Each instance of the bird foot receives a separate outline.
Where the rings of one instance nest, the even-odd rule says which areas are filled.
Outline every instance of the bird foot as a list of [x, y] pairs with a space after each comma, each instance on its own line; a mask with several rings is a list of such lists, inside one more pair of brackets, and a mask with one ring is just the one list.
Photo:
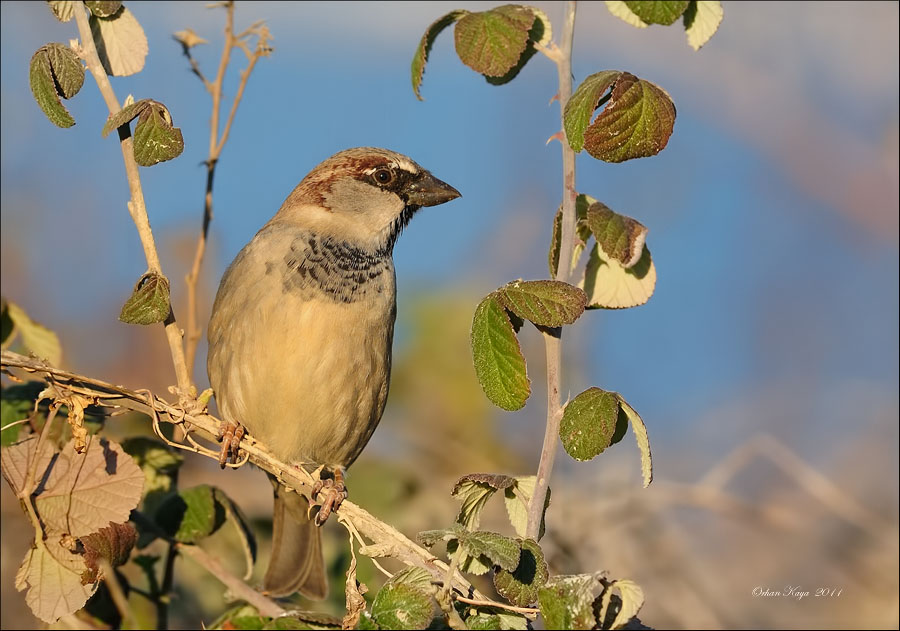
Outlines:
[[231, 455], [231, 461], [236, 464], [238, 460], [240, 443], [246, 432], [242, 425], [230, 422], [226, 422], [222, 437], [222, 445], [219, 458], [219, 466], [224, 469]]
[[332, 512], [337, 511], [344, 500], [349, 496], [343, 478], [343, 474], [340, 469], [336, 469], [334, 473], [334, 478], [319, 478], [313, 486], [311, 494], [310, 505], [311, 508], [318, 503], [320, 507], [315, 519], [316, 524], [320, 526], [324, 524]]

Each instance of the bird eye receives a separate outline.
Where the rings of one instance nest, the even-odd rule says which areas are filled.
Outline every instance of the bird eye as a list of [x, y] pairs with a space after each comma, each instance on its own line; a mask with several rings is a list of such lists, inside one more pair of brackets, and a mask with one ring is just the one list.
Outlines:
[[380, 168], [374, 172], [373, 177], [376, 183], [383, 185], [388, 184], [393, 181], [394, 177], [393, 172], [386, 168]]

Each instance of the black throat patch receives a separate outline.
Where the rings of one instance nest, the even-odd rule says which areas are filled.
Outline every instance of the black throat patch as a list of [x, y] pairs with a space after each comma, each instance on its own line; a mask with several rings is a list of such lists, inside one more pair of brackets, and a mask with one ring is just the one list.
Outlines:
[[[372, 298], [387, 291], [392, 291], [393, 277], [391, 250], [367, 251], [354, 246], [349, 243], [305, 232], [292, 241], [289, 252], [283, 257], [284, 266], [279, 271], [283, 276], [283, 293], [299, 293], [304, 298], [315, 298], [324, 296], [336, 302], [349, 303]], [[267, 268], [267, 273], [275, 271]]]

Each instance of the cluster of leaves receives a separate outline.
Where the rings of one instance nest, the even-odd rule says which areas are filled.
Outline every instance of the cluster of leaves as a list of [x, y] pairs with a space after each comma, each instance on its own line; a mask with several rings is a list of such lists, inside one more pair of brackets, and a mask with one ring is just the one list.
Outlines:
[[[26, 602], [36, 617], [48, 623], [81, 610], [97, 592], [102, 580], [109, 580], [108, 572], [131, 560], [142, 568], [148, 584], [144, 590], [152, 599], [162, 595], [154, 567], [161, 555], [146, 552], [136, 557], [132, 551], [146, 549], [159, 539], [164, 545], [195, 544], [219, 530], [225, 523], [233, 523], [251, 568], [257, 547], [246, 518], [221, 489], [204, 485], [178, 490], [176, 477], [183, 458], [156, 439], [132, 437], [121, 444], [95, 434], [101, 425], [92, 406], [97, 401], [30, 381], [23, 385], [4, 388], [0, 405], [4, 430], [0, 459], [3, 475], [15, 494], [34, 509], [36, 536], [17, 573], [16, 588], [26, 592]], [[51, 428], [44, 439], [39, 438], [53, 408], [67, 411], [67, 425]], [[110, 624], [118, 614], [113, 608], [88, 607], [90, 613], [80, 613]], [[126, 576], [116, 571], [115, 579], [126, 593], [131, 589]], [[26, 489], [28, 479], [39, 482]]]
[[[548, 334], [555, 335], [554, 329], [572, 324], [588, 309], [620, 309], [643, 305], [654, 292], [657, 272], [646, 244], [647, 228], [637, 220], [616, 212], [590, 196], [582, 194], [576, 198], [574, 244], [571, 261], [561, 261], [563, 208], [554, 217], [549, 255], [550, 277], [576, 278], [574, 285], [558, 280], [513, 281], [486, 296], [476, 309], [470, 331], [475, 372], [488, 399], [509, 412], [522, 408], [532, 392], [517, 334], [526, 320]], [[429, 547], [442, 540], [461, 570], [481, 574], [493, 568], [495, 589], [512, 604], [522, 607], [537, 604], [548, 628], [618, 628], [635, 615], [644, 599], [639, 587], [629, 581], [611, 581], [592, 575], [550, 577], [538, 542], [524, 538], [527, 512], [535, 479], [479, 474], [462, 478], [452, 493], [464, 502], [455, 527], [420, 534], [420, 541]], [[611, 164], [655, 155], [664, 149], [673, 132], [676, 108], [665, 89], [625, 71], [605, 70], [586, 77], [563, 106], [563, 139], [575, 153], [585, 150], [593, 157]], [[560, 61], [550, 42], [551, 25], [545, 14], [532, 6], [506, 5], [481, 12], [451, 11], [427, 27], [413, 58], [411, 72], [413, 92], [421, 100], [421, 85], [430, 51], [439, 33], [455, 23], [455, 50], [461, 61], [496, 85], [513, 79], [538, 49]], [[566, 452], [578, 461], [590, 460], [621, 439], [630, 420], [640, 452], [645, 487], [652, 481], [651, 453], [646, 428], [640, 417], [620, 394], [592, 387], [565, 404], [558, 434]], [[670, 25], [682, 16], [689, 44], [696, 50], [712, 36], [723, 16], [720, 2], [682, 1], [605, 3], [612, 14], [641, 29], [650, 24]], [[490, 496], [503, 489], [510, 518], [519, 540], [477, 530], [480, 511]], [[469, 628], [523, 628], [509, 622], [510, 615], [471, 609], [465, 621]], [[589, 256], [579, 274], [579, 266], [585, 249]]]
[[[50, 1], [49, 5], [55, 17], [64, 23], [73, 20], [76, 11], [87, 9], [92, 13], [89, 20], [92, 39], [104, 70], [109, 76], [130, 76], [142, 70], [148, 53], [148, 43], [142, 27], [130, 10], [119, 1], [90, 1], [86, 2]], [[101, 131], [103, 138], [116, 128], [122, 140], [132, 136], [129, 124], [137, 118], [133, 134], [132, 150], [136, 164], [147, 167], [173, 159], [183, 152], [184, 144], [181, 130], [175, 126], [171, 114], [165, 105], [152, 99], [142, 99], [136, 102], [129, 96], [123, 108], [110, 116]], [[85, 68], [81, 61], [82, 49], [77, 45], [68, 46], [58, 43], [49, 43], [39, 49], [31, 59], [29, 77], [31, 89], [36, 101], [51, 122], [62, 128], [72, 127], [76, 122], [63, 105], [61, 99], [70, 99], [78, 93], [84, 82]], [[139, 280], [132, 295], [122, 309], [120, 318], [123, 322], [146, 325], [164, 321], [169, 316], [170, 308], [168, 279], [159, 274], [147, 274]]]

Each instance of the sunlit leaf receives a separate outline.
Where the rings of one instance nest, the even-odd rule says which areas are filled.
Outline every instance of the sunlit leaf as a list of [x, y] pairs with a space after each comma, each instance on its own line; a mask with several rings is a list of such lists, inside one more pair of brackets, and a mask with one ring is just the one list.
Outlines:
[[103, 578], [99, 562], [102, 559], [109, 563], [111, 567], [116, 567], [126, 563], [137, 540], [137, 532], [131, 524], [125, 523], [110, 523], [108, 526], [88, 535], [79, 538], [84, 547], [84, 560], [88, 570], [87, 579], [93, 581]]
[[122, 2], [115, 0], [86, 0], [84, 3], [86, 7], [90, 10], [92, 15], [102, 18], [108, 18], [114, 15], [122, 6]]
[[137, 73], [143, 69], [148, 50], [147, 39], [142, 27], [127, 7], [123, 7], [109, 17], [105, 18], [94, 15], [90, 18], [90, 26], [100, 60], [108, 75], [117, 76], [127, 76]]
[[583, 313], [587, 297], [581, 289], [560, 281], [551, 280], [523, 281], [519, 280], [510, 283], [499, 289], [496, 293], [504, 307], [518, 316], [540, 326], [557, 327], [572, 323]]
[[630, 25], [639, 28], [645, 28], [649, 25], [633, 12], [623, 0], [606, 0], [606, 5], [611, 14], [621, 19]]
[[695, 50], [699, 50], [713, 35], [717, 30], [724, 16], [722, 4], [717, 0], [692, 0], [682, 17], [689, 45]]
[[564, 112], [564, 128], [568, 142], [574, 151], [579, 152], [583, 149], [585, 142], [585, 133], [590, 123], [593, 114], [605, 93], [612, 87], [623, 73], [609, 70], [593, 74], [588, 77], [580, 84], [567, 103]]
[[620, 396], [619, 401], [622, 410], [630, 421], [641, 456], [641, 462], [643, 485], [646, 488], [651, 483], [653, 478], [652, 469], [652, 459], [648, 433], [644, 422], [634, 409], [625, 401]]
[[653, 293], [656, 282], [656, 271], [648, 247], [644, 245], [641, 257], [635, 265], [626, 269], [617, 261], [611, 258], [595, 244], [590, 253], [586, 267], [584, 281], [580, 283], [588, 297], [588, 308], [603, 308], [616, 309], [633, 307], [646, 303]]
[[51, 364], [58, 366], [62, 359], [62, 350], [60, 342], [56, 334], [46, 327], [32, 320], [19, 305], [8, 300], [7, 305], [8, 315], [16, 330], [22, 337], [22, 342], [28, 350], [38, 357], [46, 360]]
[[631, 580], [616, 580], [607, 586], [599, 599], [600, 603], [597, 619], [601, 622], [607, 621], [611, 602], [614, 597], [613, 590], [618, 590], [619, 594], [618, 598], [619, 604], [618, 610], [609, 627], [613, 629], [620, 629], [638, 614], [644, 602], [644, 594], [642, 588]]
[[583, 574], [577, 575], [552, 577], [545, 586], [539, 590], [539, 606], [546, 628], [562, 630], [577, 629], [591, 629], [596, 624], [592, 605], [594, 597], [593, 590], [597, 583], [596, 579], [591, 575]]
[[42, 47], [33, 55], [30, 63], [29, 76], [30, 86], [35, 99], [50, 121], [60, 127], [66, 128], [74, 125], [75, 121], [61, 103], [60, 96], [67, 99], [78, 93], [84, 82], [84, 68], [74, 51], [63, 44], [51, 43]]
[[74, 17], [74, 9], [82, 3], [73, 0], [50, 0], [48, 4], [52, 12], [57, 19], [62, 22], [66, 22], [70, 20]]
[[169, 282], [163, 275], [148, 273], [139, 280], [131, 296], [125, 303], [119, 316], [120, 321], [128, 323], [146, 325], [164, 321], [170, 312], [169, 293]]
[[636, 158], [653, 156], [664, 149], [672, 133], [676, 115], [675, 107], [669, 95], [662, 89], [652, 83], [625, 72], [617, 78], [606, 106], [584, 132], [585, 147], [589, 154], [598, 159], [614, 163]]
[[450, 494], [463, 503], [456, 521], [471, 530], [477, 529], [480, 521], [480, 513], [487, 501], [497, 490], [505, 488], [514, 484], [516, 479], [498, 474], [468, 474], [457, 481]]
[[382, 628], [389, 629], [425, 629], [431, 623], [434, 605], [431, 594], [420, 586], [421, 581], [417, 581], [408, 573], [400, 573], [399, 575], [388, 580], [375, 597], [372, 606], [372, 616], [377, 624]]
[[516, 66], [529, 41], [529, 32], [535, 23], [535, 15], [529, 8], [517, 5], [504, 5], [484, 12], [468, 13], [460, 18], [455, 29], [455, 42], [457, 54], [464, 63], [474, 70], [487, 76], [498, 77], [504, 75]]
[[173, 125], [172, 117], [166, 107], [160, 103], [153, 102], [152, 106], [142, 111], [134, 130], [134, 156], [137, 163], [142, 166], [152, 166], [161, 162], [173, 159], [181, 154], [184, 148], [184, 143], [181, 130]]
[[619, 411], [619, 399], [617, 394], [592, 387], [578, 395], [566, 405], [560, 426], [559, 433], [566, 452], [575, 459], [581, 461], [590, 460], [603, 451], [611, 444], [616, 428]]
[[506, 410], [513, 411], [522, 408], [530, 394], [530, 383], [527, 377], [525, 359], [522, 353], [514, 330], [506, 311], [495, 294], [491, 294], [482, 301], [476, 310], [473, 320], [471, 338], [476, 375], [487, 397], [496, 405]]
[[469, 12], [462, 10], [455, 10], [445, 15], [431, 24], [427, 29], [420, 42], [412, 61], [411, 70], [412, 87], [416, 96], [419, 100], [423, 100], [420, 90], [426, 64], [433, 44], [440, 32], [467, 14]]
[[688, 0], [626, 0], [625, 3], [631, 11], [646, 23], [650, 24], [671, 25], [684, 13], [688, 5]]
[[27, 590], [25, 600], [35, 617], [47, 623], [54, 623], [60, 618], [78, 611], [96, 591], [99, 583], [82, 584], [82, 576], [87, 568], [83, 556], [74, 553], [70, 543], [71, 537], [64, 535], [52, 535], [35, 545], [26, 553], [25, 558], [16, 575], [15, 586], [18, 591]]
[[616, 213], [600, 202], [595, 202], [587, 211], [586, 223], [592, 233], [605, 254], [614, 259], [626, 269], [633, 267], [640, 259], [643, 253], [648, 228], [636, 220], [630, 217]]
[[[528, 512], [534, 491], [536, 476], [517, 476], [515, 485], [505, 489], [505, 504], [510, 522], [517, 534], [521, 537], [525, 537], [527, 529]], [[545, 531], [545, 515], [551, 500], [550, 487], [547, 488], [538, 536], [539, 541], [543, 536]]]
[[111, 131], [131, 121], [142, 113], [155, 102], [146, 98], [126, 105], [116, 113], [109, 116], [101, 131], [102, 137], [106, 137]]

